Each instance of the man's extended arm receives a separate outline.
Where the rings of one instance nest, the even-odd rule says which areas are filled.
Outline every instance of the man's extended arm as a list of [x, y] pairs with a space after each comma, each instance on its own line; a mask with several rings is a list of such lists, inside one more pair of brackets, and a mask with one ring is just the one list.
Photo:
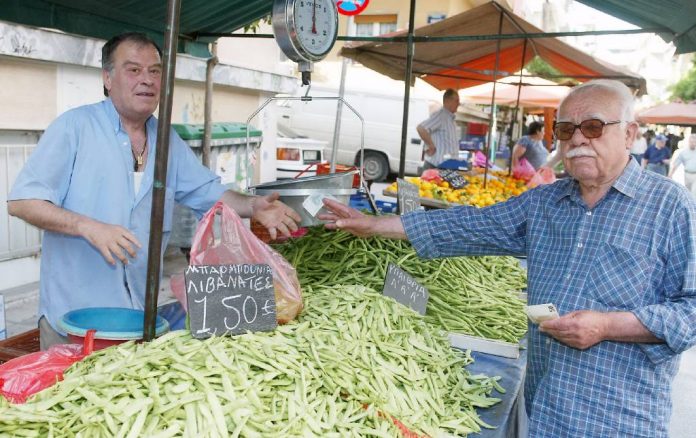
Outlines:
[[136, 250], [133, 246], [142, 247], [136, 236], [127, 229], [118, 225], [108, 224], [100, 222], [83, 215], [59, 207], [48, 201], [35, 199], [8, 201], [8, 213], [25, 221], [37, 227], [45, 230], [84, 238], [98, 250], [109, 264], [115, 264], [114, 256], [127, 265], [128, 258], [124, 250], [132, 257], [136, 256]]

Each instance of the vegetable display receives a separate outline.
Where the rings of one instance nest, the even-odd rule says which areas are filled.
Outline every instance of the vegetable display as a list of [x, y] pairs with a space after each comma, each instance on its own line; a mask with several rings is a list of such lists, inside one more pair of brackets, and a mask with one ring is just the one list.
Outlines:
[[0, 399], [0, 436], [97, 437], [237, 437], [342, 437], [347, 436], [386, 437], [452, 434], [462, 435], [479, 430], [484, 425], [473, 408], [489, 406], [499, 401], [489, 395], [495, 389], [502, 391], [495, 378], [469, 375], [463, 366], [472, 361], [468, 354], [451, 349], [447, 340], [413, 311], [361, 286], [305, 288], [306, 308], [298, 320], [271, 332], [195, 340], [185, 331], [172, 332], [146, 344], [127, 343], [96, 352], [67, 370], [64, 380], [17, 406]]
[[316, 226], [300, 239], [292, 240], [274, 247], [296, 268], [299, 280], [303, 287], [319, 285], [358, 284], [377, 290], [382, 289], [388, 263], [393, 262], [407, 272], [428, 289], [430, 296], [425, 320], [450, 331], [517, 343], [527, 330], [527, 323], [523, 308], [525, 303], [517, 298], [517, 291], [526, 287], [526, 274], [513, 257], [461, 257], [427, 260], [419, 258], [410, 244], [404, 241], [379, 238], [360, 239], [342, 231], [329, 231]]

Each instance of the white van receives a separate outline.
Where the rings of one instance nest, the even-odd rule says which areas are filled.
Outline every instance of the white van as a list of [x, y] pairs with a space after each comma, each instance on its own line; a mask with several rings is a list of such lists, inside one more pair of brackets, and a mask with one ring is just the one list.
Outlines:
[[[383, 180], [391, 173], [397, 173], [399, 169], [402, 124], [403, 94], [391, 94], [368, 91], [345, 90], [344, 100], [356, 110], [364, 119], [364, 174], [366, 179], [378, 181]], [[296, 132], [305, 136], [329, 142], [329, 150], [324, 158], [329, 160], [336, 117], [337, 100], [314, 100], [306, 102], [295, 100], [280, 101], [279, 102], [279, 123], [287, 126]], [[437, 102], [423, 97], [411, 97], [410, 103], [406, 150], [405, 173], [415, 175], [422, 164], [422, 144], [416, 130], [418, 124], [428, 118], [430, 106]], [[336, 160], [338, 164], [349, 165], [358, 165], [360, 161], [361, 123], [351, 110], [344, 105]], [[310, 91], [310, 96], [338, 96], [338, 90], [313, 85]]]

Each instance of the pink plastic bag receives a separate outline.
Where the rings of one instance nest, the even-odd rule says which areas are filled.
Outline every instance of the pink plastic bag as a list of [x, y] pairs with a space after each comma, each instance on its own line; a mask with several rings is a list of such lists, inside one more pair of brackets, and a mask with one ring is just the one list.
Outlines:
[[75, 344], [61, 344], [52, 346], [48, 350], [32, 353], [18, 357], [0, 365], [0, 394], [11, 402], [19, 404], [25, 402], [28, 397], [51, 386], [63, 378], [63, 372], [74, 363], [81, 360], [92, 352], [95, 330], [88, 330], [83, 345]]
[[[473, 164], [473, 166], [478, 167], [486, 167], [486, 163], [487, 163], [486, 157], [482, 152], [478, 151], [476, 151], [474, 155]], [[489, 161], [488, 162], [489, 167], [493, 165], [494, 164]]]
[[540, 167], [531, 179], [527, 183], [528, 188], [533, 188], [541, 185], [554, 183], [556, 180], [555, 174], [551, 168], [547, 167]]
[[535, 168], [524, 158], [522, 158], [518, 161], [518, 165], [513, 167], [513, 171], [512, 173], [513, 177], [524, 180], [525, 181], [529, 181], [535, 174]]
[[[239, 216], [229, 207], [221, 202], [217, 202], [206, 214], [198, 225], [192, 244], [190, 256], [190, 265], [247, 264], [267, 264], [272, 268], [276, 303], [276, 313], [278, 322], [282, 324], [293, 320], [301, 311], [303, 306], [300, 286], [295, 269], [279, 254], [255, 236], [244, 224]], [[185, 274], [177, 274], [171, 277], [170, 285], [172, 293], [186, 310]], [[221, 232], [220, 240], [216, 243], [213, 229], [216, 211], [222, 211], [220, 224]]]

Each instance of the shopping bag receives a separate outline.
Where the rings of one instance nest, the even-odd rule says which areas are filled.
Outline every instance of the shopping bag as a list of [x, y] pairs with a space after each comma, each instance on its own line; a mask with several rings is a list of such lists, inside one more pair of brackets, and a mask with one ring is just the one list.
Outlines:
[[[221, 202], [217, 202], [206, 214], [199, 223], [191, 246], [190, 265], [253, 264], [267, 264], [272, 268], [276, 303], [276, 311], [277, 319], [280, 324], [286, 323], [294, 319], [300, 312], [303, 306], [300, 285], [294, 267], [278, 253], [255, 236], [245, 225], [239, 216], [229, 207]], [[171, 277], [170, 284], [172, 293], [186, 310], [185, 279], [183, 273]], [[217, 211], [221, 212], [220, 229], [220, 238], [216, 241], [213, 227]]]
[[81, 360], [93, 351], [94, 337], [96, 330], [88, 330], [83, 344], [62, 344], [51, 346], [48, 350], [32, 353], [18, 357], [0, 365], [0, 394], [11, 402], [19, 404], [25, 402], [28, 397], [51, 386], [63, 378], [63, 372], [74, 363]]
[[488, 164], [489, 167], [492, 167], [493, 163], [491, 163], [481, 151], [476, 151], [474, 155], [473, 164], [473, 166], [478, 167], [484, 167]]
[[527, 183], [528, 188], [533, 188], [545, 184], [553, 184], [556, 180], [555, 174], [551, 168], [547, 167], [540, 167], [535, 173], [532, 177]]
[[521, 158], [516, 166], [513, 167], [512, 175], [516, 178], [521, 179], [525, 181], [529, 181], [534, 175], [536, 171], [535, 171], [534, 167], [530, 164], [526, 158]]

